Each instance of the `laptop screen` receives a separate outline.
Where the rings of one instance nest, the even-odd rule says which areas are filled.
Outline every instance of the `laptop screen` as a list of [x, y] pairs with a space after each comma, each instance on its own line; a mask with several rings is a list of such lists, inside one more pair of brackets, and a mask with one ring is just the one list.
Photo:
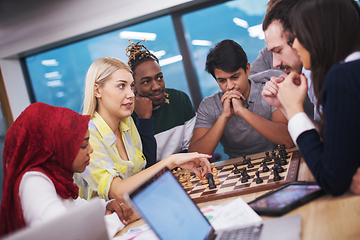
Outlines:
[[205, 239], [211, 230], [211, 226], [209, 223], [199, 210], [174, 177], [170, 171], [166, 171], [166, 172], [150, 184], [145, 187], [142, 191], [130, 195], [133, 202], [147, 222], [158, 235], [161, 239], [180, 239], [178, 240], [191, 239], [196, 240]]

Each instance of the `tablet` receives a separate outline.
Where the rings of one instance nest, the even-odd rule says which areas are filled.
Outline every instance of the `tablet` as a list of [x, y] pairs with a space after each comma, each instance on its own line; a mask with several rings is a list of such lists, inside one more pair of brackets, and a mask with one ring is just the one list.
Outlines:
[[318, 197], [324, 193], [319, 186], [314, 182], [297, 182], [299, 181], [289, 183], [275, 190], [265, 194], [252, 201], [248, 203], [257, 213], [261, 215], [274, 216], [280, 216], [310, 201]]

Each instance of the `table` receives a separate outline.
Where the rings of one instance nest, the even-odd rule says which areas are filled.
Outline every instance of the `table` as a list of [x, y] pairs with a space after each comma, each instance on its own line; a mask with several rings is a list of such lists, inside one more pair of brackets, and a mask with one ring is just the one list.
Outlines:
[[[346, 193], [339, 197], [333, 197], [329, 195], [325, 195], [288, 213], [285, 215], [300, 214], [302, 217], [302, 240], [325, 239], [360, 239], [360, 195], [355, 195], [351, 193]], [[298, 181], [315, 181], [305, 162], [302, 158], [301, 158], [298, 175]], [[222, 199], [196, 204], [200, 208], [210, 205], [225, 205], [237, 198], [238, 197], [231, 197], [229, 198]], [[249, 202], [269, 191], [268, 190], [239, 196], [246, 202]], [[116, 236], [120, 236], [132, 228], [145, 224], [144, 220], [141, 219], [130, 224], [120, 231]], [[221, 161], [223, 162], [220, 164], [229, 164], [232, 160]], [[271, 217], [261, 216], [264, 220], [272, 218]], [[249, 156], [255, 158], [260, 154], [256, 154]]]

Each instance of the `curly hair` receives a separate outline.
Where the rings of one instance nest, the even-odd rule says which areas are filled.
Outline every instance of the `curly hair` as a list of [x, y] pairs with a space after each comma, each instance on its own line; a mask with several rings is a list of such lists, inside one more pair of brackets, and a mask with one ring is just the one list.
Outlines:
[[144, 62], [149, 61], [155, 61], [159, 64], [159, 61], [157, 57], [148, 50], [145, 46], [140, 44], [142, 42], [146, 42], [146, 40], [145, 39], [135, 43], [131, 42], [131, 40], [129, 40], [130, 44], [126, 49], [126, 55], [128, 58], [128, 64], [134, 73], [134, 69], [139, 65]]
[[[158, 63], [159, 65], [159, 61], [158, 58], [147, 49], [144, 45], [140, 44], [142, 42], [146, 42], [146, 40], [145, 39], [140, 41], [135, 44], [129, 40], [130, 44], [126, 49], [126, 55], [128, 58], [128, 64], [132, 71], [133, 76], [135, 75], [135, 71], [136, 67], [140, 65], [141, 63], [149, 61], [154, 61]], [[165, 92], [164, 93], [164, 99], [165, 103], [169, 104], [169, 98], [168, 100], [169, 94]]]

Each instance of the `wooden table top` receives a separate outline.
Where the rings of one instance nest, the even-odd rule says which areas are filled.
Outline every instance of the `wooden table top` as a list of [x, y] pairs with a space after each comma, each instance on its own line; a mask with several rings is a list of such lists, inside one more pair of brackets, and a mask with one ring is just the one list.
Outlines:
[[[337, 197], [333, 197], [329, 195], [325, 195], [290, 212], [285, 215], [300, 214], [302, 217], [302, 240], [325, 239], [360, 239], [360, 195], [356, 195], [349, 193], [345, 193], [344, 195]], [[245, 202], [249, 202], [269, 191], [268, 190], [249, 194], [206, 202], [196, 204], [200, 208], [211, 205], [226, 205], [240, 196]], [[315, 181], [305, 162], [302, 158], [301, 160], [298, 175], [298, 181]], [[130, 224], [120, 231], [116, 236], [120, 236], [128, 231], [128, 230], [145, 224], [145, 220], [141, 219]], [[227, 164], [231, 163], [232, 159], [215, 164]], [[261, 216], [264, 220], [272, 218], [271, 217]], [[251, 157], [255, 157], [259, 154], [255, 154]], [[279, 226], [279, 230], [281, 231], [281, 226]]]

